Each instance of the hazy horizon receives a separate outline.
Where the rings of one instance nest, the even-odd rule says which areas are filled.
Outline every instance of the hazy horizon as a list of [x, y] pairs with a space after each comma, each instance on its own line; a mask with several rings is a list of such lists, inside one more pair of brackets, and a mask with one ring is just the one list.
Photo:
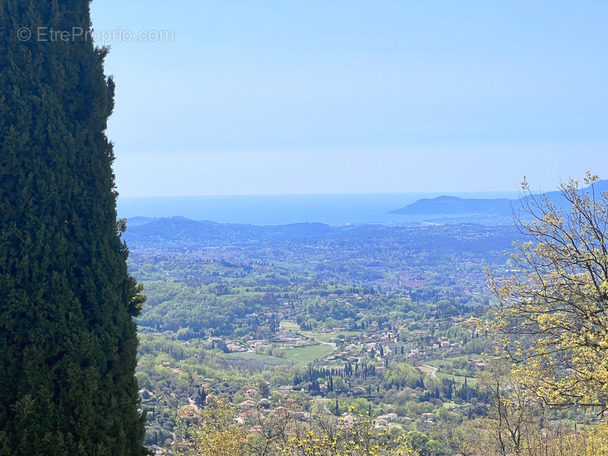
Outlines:
[[[148, 217], [153, 218], [175, 217], [180, 216], [195, 220], [206, 220], [218, 223], [229, 223], [259, 225], [282, 225], [294, 223], [359, 224], [364, 223], [396, 224], [409, 222], [405, 216], [389, 213], [424, 198], [432, 198], [445, 195], [441, 192], [415, 193], [404, 193], [327, 194], [289, 195], [231, 195], [136, 197], [118, 197], [118, 214], [120, 218]], [[468, 198], [517, 198], [518, 192], [455, 192], [450, 195]]]
[[[191, 194], [169, 195], [162, 195], [124, 196], [119, 193], [118, 199], [144, 199], [148, 198], [152, 199], [161, 198], [188, 198], [241, 197], [276, 197], [292, 196], [296, 197], [301, 196], [345, 196], [368, 195], [423, 195], [436, 194], [439, 196], [458, 196], [463, 197], [467, 195], [477, 195], [484, 198], [495, 198], [508, 197], [505, 195], [514, 195], [515, 198], [521, 190], [499, 190], [460, 191], [443, 191], [442, 190], [426, 192], [421, 191], [387, 192], [378, 191], [362, 192], [339, 192], [327, 193], [323, 192], [293, 193], [263, 193], [255, 194], [251, 193], [233, 194]], [[553, 189], [549, 189], [545, 191], [557, 190], [557, 186]]]

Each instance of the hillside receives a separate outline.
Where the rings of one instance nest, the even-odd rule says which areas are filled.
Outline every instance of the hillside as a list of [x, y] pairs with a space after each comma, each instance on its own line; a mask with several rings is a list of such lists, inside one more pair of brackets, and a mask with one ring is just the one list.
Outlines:
[[[488, 225], [499, 225], [512, 223], [514, 214], [519, 214], [519, 209], [534, 198], [541, 198], [541, 193], [514, 200], [504, 198], [494, 199], [471, 199], [448, 196], [440, 196], [432, 199], [424, 198], [389, 213], [403, 215], [405, 220], [425, 221], [439, 223], [478, 223]], [[558, 206], [562, 206], [566, 204], [560, 191], [553, 191], [544, 194], [550, 202]], [[608, 192], [608, 180], [600, 180], [594, 186], [596, 192]], [[588, 191], [587, 187], [580, 191]]]

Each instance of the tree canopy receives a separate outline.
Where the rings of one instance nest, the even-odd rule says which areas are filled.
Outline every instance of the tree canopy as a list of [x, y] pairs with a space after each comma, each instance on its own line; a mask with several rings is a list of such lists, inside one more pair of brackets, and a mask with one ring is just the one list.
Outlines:
[[506, 277], [491, 277], [490, 284], [501, 305], [496, 329], [507, 336], [505, 348], [515, 363], [515, 371], [529, 390], [548, 405], [559, 406], [581, 405], [608, 408], [608, 194], [596, 193], [594, 185], [599, 178], [588, 173], [584, 183], [589, 187], [583, 191], [574, 179], [562, 185], [563, 204], [552, 203], [545, 197], [535, 197], [530, 194], [529, 186], [524, 182], [525, 197], [522, 210], [517, 217], [517, 225], [530, 240], [517, 245], [512, 258], [512, 274]]
[[139, 313], [142, 300], [136, 282], [128, 275], [126, 263], [127, 249], [119, 237], [125, 226], [116, 222], [112, 147], [105, 135], [107, 119], [113, 108], [114, 83], [103, 72], [104, 49], [96, 49], [91, 41], [89, 0], [77, 0], [60, 2], [4, 0], [0, 4], [0, 237], [0, 439], [0, 456], [71, 455], [139, 455], [147, 453], [142, 445], [145, 419], [138, 410], [139, 398], [135, 376], [137, 340], [133, 317]]

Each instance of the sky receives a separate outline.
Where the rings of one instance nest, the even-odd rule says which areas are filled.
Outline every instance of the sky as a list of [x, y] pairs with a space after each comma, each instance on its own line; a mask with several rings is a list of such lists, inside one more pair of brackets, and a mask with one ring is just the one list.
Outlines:
[[608, 1], [375, 0], [241, 0], [191, 1], [93, 0], [92, 21], [98, 43], [112, 48], [106, 60], [106, 73], [113, 76], [117, 86], [115, 111], [109, 122], [108, 135], [115, 145], [117, 186], [121, 196], [155, 196], [332, 193], [516, 191], [525, 175], [533, 188], [548, 192], [570, 178], [581, 179], [587, 170], [608, 178]]

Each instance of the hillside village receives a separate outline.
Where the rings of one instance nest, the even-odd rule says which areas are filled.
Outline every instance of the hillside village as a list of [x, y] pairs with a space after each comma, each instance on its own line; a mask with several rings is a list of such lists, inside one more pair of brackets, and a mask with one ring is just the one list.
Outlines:
[[[282, 416], [304, 421], [310, 420], [312, 403], [342, 417], [345, 427], [353, 419], [349, 408], [355, 404], [373, 417], [375, 429], [384, 429], [435, 425], [437, 418], [437, 407], [446, 402], [450, 404], [445, 410], [470, 413], [475, 407], [471, 401], [476, 394], [474, 388], [476, 374], [484, 370], [486, 362], [482, 351], [489, 341], [476, 330], [476, 319], [471, 315], [426, 319], [395, 319], [382, 323], [374, 320], [362, 331], [350, 331], [342, 327], [305, 332], [292, 320], [281, 320], [275, 334], [259, 340], [250, 335], [224, 337], [212, 336], [209, 330], [202, 338], [186, 339], [183, 333], [168, 330], [159, 332], [149, 328], [140, 328], [142, 334], [173, 341], [184, 347], [204, 347], [221, 355], [231, 365], [273, 362], [275, 367], [287, 366], [293, 374], [286, 378], [290, 382], [282, 383], [240, 381], [238, 387], [232, 388], [232, 397], [238, 407], [237, 422], [248, 426], [251, 433], [260, 432], [261, 421], [268, 417]], [[172, 377], [190, 377], [191, 366], [184, 367], [183, 359], [161, 360], [161, 364]], [[409, 408], [382, 405], [384, 396], [396, 388], [411, 399]], [[159, 403], [154, 392], [144, 388], [140, 392], [143, 404], [153, 410], [158, 410]], [[197, 378], [200, 388], [212, 395], [217, 389], [218, 378]], [[189, 397], [183, 398], [180, 409], [185, 416], [198, 410], [198, 405]], [[282, 314], [266, 313], [265, 318], [284, 319]], [[260, 315], [250, 314], [245, 318], [256, 318]], [[412, 407], [414, 403], [427, 405]], [[429, 310], [436, 313], [432, 305]]]

